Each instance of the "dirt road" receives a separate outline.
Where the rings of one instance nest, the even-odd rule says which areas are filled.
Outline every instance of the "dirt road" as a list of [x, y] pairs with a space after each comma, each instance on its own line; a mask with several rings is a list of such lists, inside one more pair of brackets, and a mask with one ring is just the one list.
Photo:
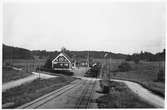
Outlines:
[[54, 78], [52, 77], [56, 77], [58, 76], [53, 76], [41, 73], [40, 74], [36, 72], [32, 72], [33, 74], [27, 77], [12, 81], [5, 83], [2, 85], [2, 90], [3, 92], [7, 90], [8, 89], [10, 89], [23, 84], [29, 82], [30, 82], [40, 77], [40, 78], [45, 79]]
[[126, 84], [132, 91], [144, 100], [151, 104], [152, 105], [158, 108], [163, 108], [164, 106], [164, 99], [152, 93], [148, 90], [139, 84], [138, 84], [134, 82], [122, 80], [110, 79], [113, 81], [122, 82]]

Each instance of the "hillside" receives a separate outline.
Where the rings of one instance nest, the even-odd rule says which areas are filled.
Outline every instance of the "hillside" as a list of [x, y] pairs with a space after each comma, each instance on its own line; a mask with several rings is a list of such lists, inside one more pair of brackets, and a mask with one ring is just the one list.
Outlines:
[[2, 49], [3, 53], [3, 60], [8, 59], [33, 59], [33, 55], [32, 55], [30, 50], [25, 49], [16, 47], [14, 47], [3, 44], [3, 51]]
[[153, 54], [149, 52], [145, 52], [141, 51], [141, 53], [135, 53], [130, 56], [129, 54], [126, 60], [129, 61], [138, 60], [136, 59], [140, 60], [151, 61], [165, 61], [165, 50], [164, 48], [162, 52], [159, 52], [155, 54]]
[[[100, 59], [104, 58], [104, 56], [107, 52], [107, 58], [118, 59], [126, 59], [128, 61], [132, 61], [136, 59], [140, 60], [153, 61], [164, 61], [165, 59], [165, 48], [163, 51], [155, 54], [153, 54], [149, 52], [134, 53], [135, 54], [130, 55], [118, 53], [115, 53], [103, 51], [74, 51], [66, 50], [66, 53], [71, 57], [77, 59], [87, 59], [89, 53], [89, 58], [92, 59]], [[53, 56], [54, 56], [59, 52], [57, 51], [36, 50], [32, 50], [32, 51], [22, 48], [15, 47], [9, 46], [3, 44], [3, 59], [33, 59], [33, 56], [37, 56], [41, 59], [46, 58]]]
[[[89, 57], [92, 58], [104, 58], [104, 55], [107, 53], [108, 53], [108, 56], [106, 57], [110, 57], [114, 59], [123, 59], [127, 58], [127, 55], [118, 53], [119, 54], [114, 53], [110, 52], [112, 53], [107, 52], [103, 51], [72, 51], [66, 50], [66, 53], [71, 57], [73, 57], [77, 59], [86, 59], [88, 56], [89, 53]], [[40, 56], [40, 58], [48, 56], [52, 56], [58, 53], [57, 51], [49, 51], [41, 50], [43, 51], [38, 50], [34, 50], [32, 51], [33, 55]]]

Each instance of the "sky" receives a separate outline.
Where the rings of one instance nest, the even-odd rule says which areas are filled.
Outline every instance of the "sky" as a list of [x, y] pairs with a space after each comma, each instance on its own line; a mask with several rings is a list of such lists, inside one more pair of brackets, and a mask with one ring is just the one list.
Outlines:
[[116, 53], [122, 53], [129, 54], [138, 52], [143, 51], [148, 51], [154, 53], [162, 51], [165, 46], [165, 4], [160, 2], [108, 2], [110, 3], [102, 2], [85, 2], [81, 3], [75, 2], [53, 2], [55, 3], [47, 2], [28, 2], [24, 3], [20, 2], [5, 2], [3, 6], [3, 43], [9, 45], [13, 46], [20, 47], [32, 50], [46, 50], [51, 51], [60, 50], [63, 46], [69, 50], [78, 50], [76, 51], [85, 50], [108, 51]]

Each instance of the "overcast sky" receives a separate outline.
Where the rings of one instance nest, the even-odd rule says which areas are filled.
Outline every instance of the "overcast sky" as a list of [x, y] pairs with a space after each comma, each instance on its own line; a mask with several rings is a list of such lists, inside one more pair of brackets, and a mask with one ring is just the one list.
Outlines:
[[14, 46], [26, 48], [31, 50], [38, 49], [43, 50], [45, 49], [49, 51], [58, 50], [63, 46], [70, 50], [96, 50], [101, 51], [101, 50], [114, 52], [119, 53], [131, 53], [143, 51], [158, 52], [165, 48], [165, 4], [161, 3], [153, 2], [155, 3], [148, 2], [140, 3], [136, 2], [102, 3], [95, 2], [93, 3], [80, 3], [76, 2], [72, 3], [45, 3], [23, 3], [19, 2], [15, 3], [8, 3], [10, 2], [4, 4], [4, 32], [3, 43]]

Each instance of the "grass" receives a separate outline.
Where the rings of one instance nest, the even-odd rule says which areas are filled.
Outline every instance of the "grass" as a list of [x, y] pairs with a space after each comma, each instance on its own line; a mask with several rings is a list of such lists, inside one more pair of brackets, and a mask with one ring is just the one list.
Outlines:
[[[2, 81], [3, 83], [13, 80], [15, 80], [26, 77], [27, 76], [31, 75], [32, 70], [33, 71], [36, 71], [36, 68], [45, 64], [46, 59], [31, 60], [17, 59], [13, 59], [11, 63], [11, 60], [5, 60], [3, 61], [2, 76]], [[19, 68], [20, 68], [24, 69], [21, 71], [15, 70], [11, 68], [6, 67], [6, 65], [5, 64], [10, 62], [11, 66]]]
[[17, 87], [13, 88], [2, 93], [2, 104], [13, 103], [11, 106], [5, 108], [14, 108], [21, 105], [31, 101], [40, 97], [41, 96], [46, 94], [52, 91], [68, 84], [72, 81], [76, 79], [77, 78], [74, 78], [66, 76], [62, 76], [60, 77], [48, 79], [42, 79], [38, 80], [40, 79], [35, 80], [30, 83], [27, 83]]
[[13, 68], [10, 67], [3, 67], [2, 70], [2, 82], [5, 83], [10, 81], [15, 80], [26, 77], [32, 74], [27, 72], [11, 69]]
[[[132, 69], [126, 72], [122, 72], [114, 71], [118, 69], [118, 67], [121, 63], [125, 61], [123, 60], [112, 59], [110, 63], [109, 64], [109, 59], [107, 62], [107, 67], [105, 67], [108, 71], [110, 68], [110, 72], [111, 78], [120, 79], [122, 79], [137, 82], [141, 84], [144, 87], [148, 89], [154, 93], [162, 97], [165, 97], [165, 82], [160, 82], [156, 81], [158, 75], [157, 74], [160, 68], [165, 69], [164, 62], [150, 62], [140, 61], [140, 63], [136, 64], [133, 62], [128, 62], [132, 68]], [[106, 65], [106, 61], [105, 59], [101, 59], [101, 64], [102, 62], [105, 66]], [[100, 61], [99, 58], [98, 60]]]
[[16, 67], [22, 67], [24, 71], [25, 70], [27, 72], [35, 71], [37, 67], [42, 66], [44, 65], [47, 59], [40, 59], [32, 60], [18, 59], [13, 59], [12, 61], [10, 60], [4, 60], [3, 63], [4, 66], [7, 62]]
[[[165, 95], [165, 82], [160, 82], [156, 81], [157, 79], [157, 75], [159, 68], [163, 68], [164, 67], [159, 67], [159, 64], [156, 62], [152, 63], [154, 62], [147, 63], [149, 62], [142, 62], [138, 64], [132, 63], [130, 63], [130, 64], [133, 69], [131, 71], [125, 72], [116, 72], [115, 75], [112, 76], [112, 78], [123, 79], [132, 81], [140, 83], [141, 85], [153, 92], [159, 95], [160, 96], [164, 97]], [[161, 63], [163, 62], [158, 62]]]
[[98, 107], [99, 108], [154, 108], [153, 106], [140, 99], [137, 95], [132, 92], [126, 85], [122, 83], [115, 82], [111, 81], [113, 82], [110, 82], [110, 93], [102, 96], [100, 97], [96, 100]]

